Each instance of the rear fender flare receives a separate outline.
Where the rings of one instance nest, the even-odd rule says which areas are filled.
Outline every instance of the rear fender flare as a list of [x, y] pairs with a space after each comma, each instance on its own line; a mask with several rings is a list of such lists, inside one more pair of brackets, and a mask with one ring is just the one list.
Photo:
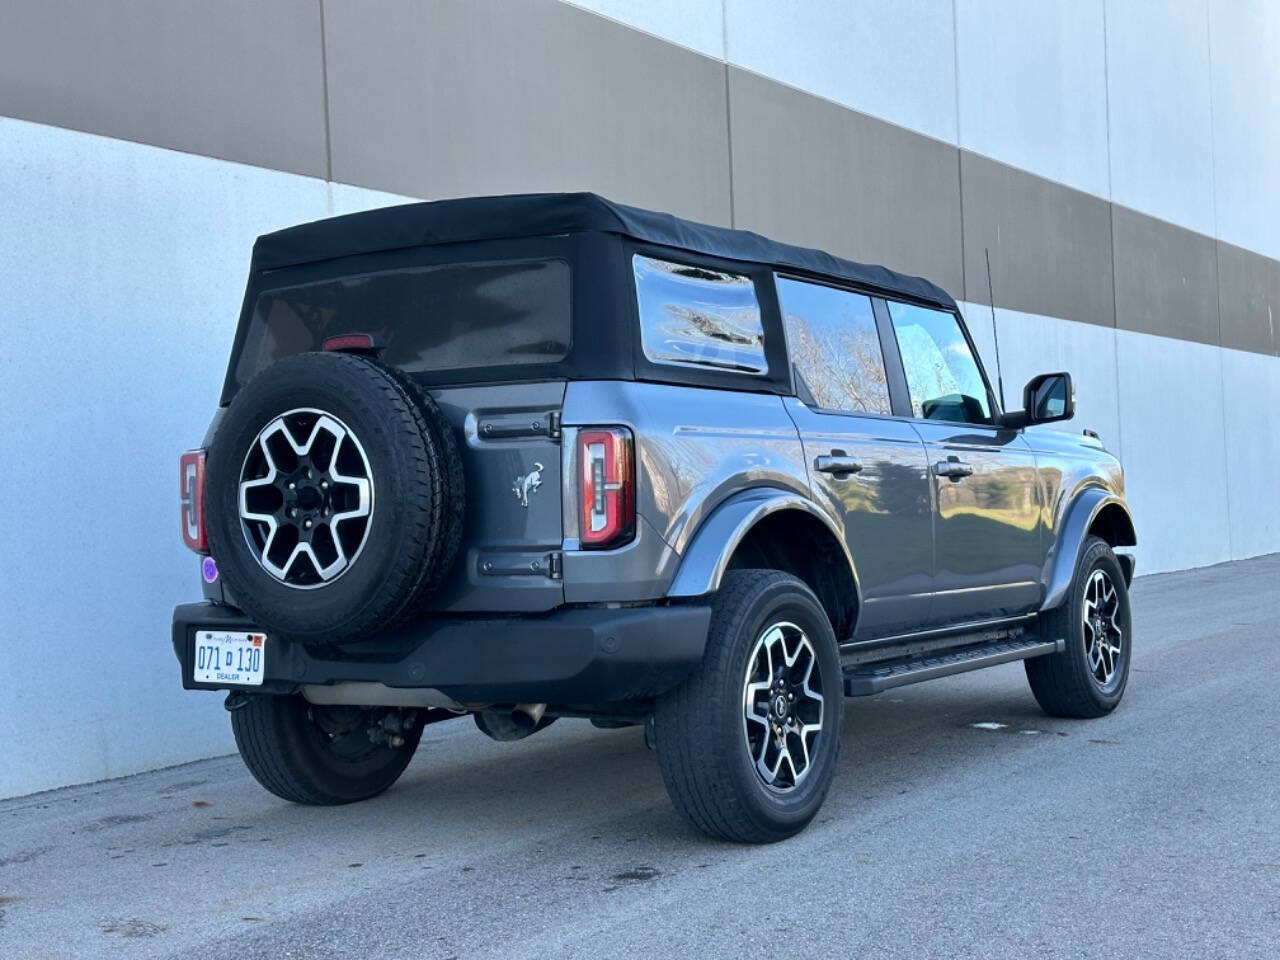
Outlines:
[[861, 606], [861, 588], [855, 565], [841, 531], [835, 527], [831, 518], [805, 497], [790, 491], [769, 488], [744, 491], [730, 497], [710, 514], [699, 527], [684, 554], [675, 578], [667, 593], [668, 597], [698, 597], [717, 590], [737, 548], [757, 523], [765, 517], [783, 510], [797, 510], [818, 519], [829, 532], [838, 545], [852, 577], [859, 610]]

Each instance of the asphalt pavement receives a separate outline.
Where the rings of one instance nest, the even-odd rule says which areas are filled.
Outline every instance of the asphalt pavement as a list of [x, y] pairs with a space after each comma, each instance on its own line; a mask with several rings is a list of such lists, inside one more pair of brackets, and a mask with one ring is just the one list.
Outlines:
[[415, 761], [399, 784], [381, 798], [344, 808], [310, 809], [288, 805], [263, 792], [233, 756], [128, 778], [0, 802], [0, 957], [401, 958], [753, 957], [1276, 958], [1280, 949], [1280, 554], [1196, 571], [1140, 578], [1134, 587], [1135, 661], [1126, 700], [1112, 716], [1096, 721], [1054, 721], [1039, 713], [1018, 663], [848, 702], [840, 767], [824, 810], [804, 834], [778, 845], [750, 848], [709, 841], [688, 827], [668, 804], [655, 760], [638, 729], [600, 731], [581, 721], [562, 721], [520, 744], [491, 743], [465, 718], [428, 728]]

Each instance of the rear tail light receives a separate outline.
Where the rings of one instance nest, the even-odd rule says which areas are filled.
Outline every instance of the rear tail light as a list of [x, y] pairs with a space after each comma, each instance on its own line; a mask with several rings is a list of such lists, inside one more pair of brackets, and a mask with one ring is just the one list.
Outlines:
[[343, 352], [376, 354], [385, 348], [386, 344], [381, 338], [365, 333], [355, 333], [330, 337], [323, 341], [322, 350], [328, 352]]
[[635, 519], [635, 476], [632, 434], [626, 428], [585, 428], [578, 432], [578, 461], [580, 465], [579, 496], [581, 508], [579, 538], [582, 547], [597, 549], [616, 546], [631, 539], [634, 535]]
[[206, 451], [202, 449], [184, 452], [180, 459], [181, 533], [185, 545], [192, 550], [201, 553], [207, 552], [207, 541], [203, 510], [203, 503]]

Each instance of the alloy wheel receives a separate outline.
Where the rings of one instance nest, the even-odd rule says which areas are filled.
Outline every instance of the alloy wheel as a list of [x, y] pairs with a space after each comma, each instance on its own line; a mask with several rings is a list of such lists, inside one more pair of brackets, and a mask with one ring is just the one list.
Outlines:
[[790, 622], [778, 622], [767, 627], [761, 634], [748, 658], [743, 695], [743, 727], [749, 753], [757, 775], [768, 788], [786, 792], [799, 785], [810, 772], [823, 725], [824, 703], [821, 669], [813, 643], [801, 628]]
[[1102, 569], [1094, 569], [1085, 586], [1082, 614], [1083, 629], [1087, 662], [1095, 683], [1104, 690], [1113, 684], [1122, 657], [1125, 637], [1121, 622], [1120, 595], [1108, 573]]
[[374, 507], [373, 479], [365, 450], [351, 429], [334, 415], [315, 408], [297, 408], [275, 418], [260, 431], [244, 459], [239, 484], [239, 514], [247, 545], [261, 567], [276, 580], [293, 588], [310, 589], [330, 583], [350, 567], [367, 540]]

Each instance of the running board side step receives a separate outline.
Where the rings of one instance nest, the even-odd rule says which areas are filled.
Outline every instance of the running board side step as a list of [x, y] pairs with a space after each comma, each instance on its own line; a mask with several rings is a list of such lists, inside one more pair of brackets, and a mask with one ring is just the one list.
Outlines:
[[847, 666], [843, 670], [845, 695], [850, 697], [874, 695], [892, 688], [1062, 651], [1065, 647], [1064, 639], [1046, 640], [1033, 636], [1022, 635], [1016, 638], [975, 644], [942, 652]]

